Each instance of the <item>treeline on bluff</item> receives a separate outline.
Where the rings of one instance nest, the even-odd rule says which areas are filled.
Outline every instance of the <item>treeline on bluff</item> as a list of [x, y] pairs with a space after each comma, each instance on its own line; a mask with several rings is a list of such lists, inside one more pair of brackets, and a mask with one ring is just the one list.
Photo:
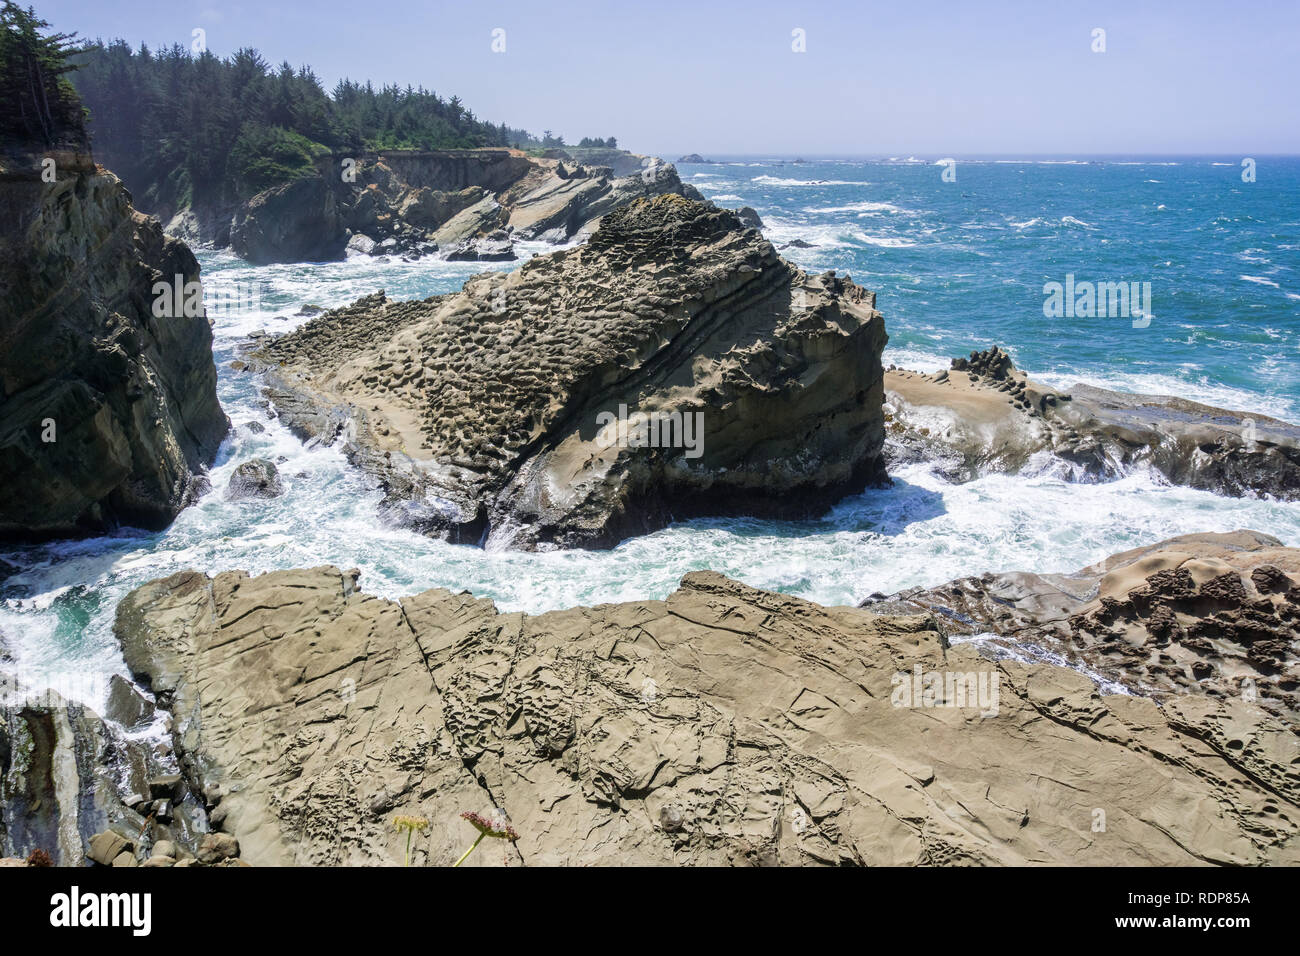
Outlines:
[[18, 151], [85, 147], [84, 113], [67, 75], [73, 68], [68, 62], [73, 34], [45, 33], [50, 24], [38, 18], [30, 8], [25, 10], [11, 1], [0, 6], [0, 148]]
[[90, 113], [90, 131], [97, 160], [117, 172], [132, 190], [138, 206], [160, 215], [188, 207], [218, 206], [240, 202], [271, 186], [316, 174], [315, 159], [331, 152], [341, 155], [375, 149], [420, 149], [542, 145], [525, 131], [478, 119], [455, 95], [447, 99], [426, 89], [340, 81], [329, 95], [309, 66], [295, 70], [288, 62], [274, 69], [254, 49], [244, 48], [224, 60], [206, 51], [196, 54], [179, 45], [154, 52], [142, 45], [136, 52], [123, 40], [89, 43], [72, 59], [78, 68], [72, 79]]

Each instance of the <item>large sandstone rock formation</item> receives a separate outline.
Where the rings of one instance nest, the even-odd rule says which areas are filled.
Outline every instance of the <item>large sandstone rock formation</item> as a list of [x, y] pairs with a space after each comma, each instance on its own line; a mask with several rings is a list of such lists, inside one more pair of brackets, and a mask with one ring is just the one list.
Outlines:
[[[1082, 666], [1105, 679], [1129, 685], [1158, 698], [1197, 692], [1217, 699], [1244, 698], [1300, 727], [1300, 552], [1256, 531], [1240, 531], [1229, 534], [1196, 533], [1127, 551], [1070, 574], [1005, 573], [963, 578], [931, 588], [917, 588], [891, 596], [876, 595], [864, 605], [888, 613], [931, 612], [949, 637], [992, 636], [991, 643], [1006, 648], [1038, 647], [1042, 653]], [[1300, 774], [1300, 761], [1291, 770]]]
[[[201, 311], [187, 315], [183, 304], [185, 284], [198, 282], [199, 266], [186, 246], [164, 235], [157, 221], [132, 211], [128, 192], [113, 174], [95, 165], [87, 153], [11, 156], [0, 164], [0, 489], [0, 537], [36, 537], [93, 532], [120, 523], [162, 527], [190, 500], [197, 479], [214, 455], [228, 425], [217, 401], [209, 324]], [[181, 293], [168, 297], [167, 315], [155, 315], [154, 283], [179, 281]], [[44, 158], [55, 160], [56, 182], [42, 181]]]
[[756, 590], [711, 572], [691, 573], [669, 598], [529, 615], [499, 612], [490, 601], [437, 589], [394, 602], [362, 593], [355, 573], [324, 567], [259, 575], [183, 573], [138, 588], [120, 604], [116, 628], [129, 664], [175, 713], [175, 745], [192, 790], [218, 795], [212, 819], [253, 864], [401, 864], [407, 836], [393, 826], [396, 816], [422, 816], [431, 824], [415, 841], [413, 863], [447, 865], [477, 836], [459, 814], [503, 810], [521, 836], [514, 845], [487, 841], [469, 864], [1294, 864], [1300, 861], [1297, 729], [1240, 697], [1109, 695], [1073, 669], [981, 657], [973, 644], [950, 645], [929, 615], [884, 616]]
[[[513, 239], [544, 239], [560, 243], [594, 230], [602, 216], [637, 197], [670, 193], [701, 199], [696, 189], [681, 182], [673, 165], [655, 159], [612, 149], [620, 168], [528, 156], [511, 149], [462, 149], [430, 151], [393, 150], [362, 158], [331, 156], [320, 161], [318, 176], [267, 189], [236, 210], [228, 235], [234, 252], [257, 263], [339, 259], [349, 250], [376, 255], [399, 254], [410, 259], [435, 252], [458, 261], [514, 259]], [[202, 226], [194, 216], [175, 218], [176, 229], [194, 231], [196, 236], [215, 237], [220, 230]]]
[[743, 228], [734, 213], [672, 195], [636, 201], [609, 214], [587, 245], [530, 260], [513, 274], [490, 273], [473, 278], [459, 294], [400, 304], [379, 294], [317, 318], [258, 352], [274, 386], [269, 392], [283, 418], [303, 436], [331, 442], [341, 435], [352, 459], [384, 484], [389, 514], [428, 533], [495, 547], [603, 547], [679, 518], [705, 514], [811, 515], [871, 483], [884, 482], [881, 351], [887, 338], [872, 295], [844, 277], [808, 275], [779, 257], [757, 231]]
[[1235, 496], [1265, 494], [1289, 500], [1300, 498], [1300, 427], [1261, 415], [1220, 409], [1174, 397], [1122, 393], [1076, 383], [1066, 393], [1032, 381], [1012, 364], [1010, 357], [997, 347], [953, 361], [951, 369], [928, 375], [891, 367], [885, 375], [890, 415], [890, 461], [932, 460], [949, 480], [963, 481], [989, 471], [1017, 472], [1032, 464], [1046, 465], [1049, 456], [1067, 465], [1073, 477], [1088, 480], [1113, 479], [1137, 467], [1151, 467], [1173, 483]]

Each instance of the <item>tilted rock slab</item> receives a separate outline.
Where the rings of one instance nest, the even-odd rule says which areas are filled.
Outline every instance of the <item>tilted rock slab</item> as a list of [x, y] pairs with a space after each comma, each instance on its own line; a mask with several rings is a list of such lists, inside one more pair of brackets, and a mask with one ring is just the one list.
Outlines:
[[1221, 409], [1172, 396], [1121, 393], [1079, 383], [1064, 392], [1035, 382], [1016, 368], [1004, 351], [996, 347], [953, 361], [951, 369], [929, 374], [891, 368], [886, 373], [891, 463], [932, 460], [949, 480], [964, 481], [989, 472], [1017, 472], [1034, 463], [1042, 467], [1048, 454], [1067, 464], [1068, 477], [1094, 481], [1114, 478], [1147, 466], [1177, 484], [1237, 497], [1267, 494], [1285, 500], [1300, 498], [1300, 427], [1259, 414]]
[[[383, 484], [388, 514], [429, 534], [495, 548], [609, 547], [625, 537], [695, 515], [744, 514], [796, 517], [815, 515], [869, 484], [884, 483], [881, 350], [888, 339], [872, 293], [832, 273], [812, 277], [780, 258], [758, 231], [744, 228], [734, 213], [670, 194], [618, 207], [585, 246], [533, 258], [512, 274], [490, 273], [470, 279], [461, 293], [414, 302], [391, 302], [381, 293], [313, 320], [258, 352], [280, 416], [303, 437], [329, 442], [341, 437], [352, 460]], [[654, 428], [641, 443], [636, 416]]]
[[[217, 401], [211, 330], [202, 309], [188, 316], [182, 306], [187, 283], [198, 283], [199, 266], [187, 246], [164, 235], [157, 221], [135, 212], [120, 180], [82, 154], [55, 155], [56, 182], [42, 182], [40, 156], [14, 161], [0, 171], [0, 490], [0, 538], [29, 538], [94, 533], [124, 522], [154, 528], [165, 526], [196, 493], [196, 483], [214, 456], [229, 424]], [[154, 315], [155, 282], [177, 283], [181, 283], [165, 317]]]
[[[710, 572], [692, 572], [668, 598], [531, 615], [500, 612], [487, 600], [437, 589], [393, 602], [357, 590], [357, 573], [323, 567], [265, 574], [185, 572], [143, 585], [120, 604], [116, 627], [129, 666], [174, 709], [176, 748], [194, 791], [221, 794], [211, 818], [253, 864], [401, 864], [407, 837], [392, 825], [396, 815], [423, 816], [431, 825], [414, 840], [413, 863], [447, 865], [478, 835], [458, 814], [503, 809], [521, 837], [514, 845], [488, 839], [468, 861], [472, 864], [1246, 864], [1299, 862], [1300, 785], [1295, 730], [1243, 701], [1188, 695], [1158, 703], [1138, 696], [1100, 696], [1091, 680], [1070, 669], [984, 659], [969, 645], [949, 647], [929, 616], [885, 616], [757, 590]], [[969, 695], [948, 689], [904, 707], [896, 675], [909, 682], [920, 672], [969, 675]], [[981, 675], [994, 700], [973, 691]]]

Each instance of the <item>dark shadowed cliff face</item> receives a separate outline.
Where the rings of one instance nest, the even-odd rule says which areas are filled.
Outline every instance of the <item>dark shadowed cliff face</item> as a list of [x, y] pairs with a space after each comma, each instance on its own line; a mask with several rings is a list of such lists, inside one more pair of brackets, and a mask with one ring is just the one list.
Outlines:
[[198, 283], [198, 263], [184, 244], [164, 236], [158, 222], [135, 212], [122, 182], [82, 153], [53, 153], [55, 182], [42, 181], [40, 155], [6, 159], [0, 171], [0, 489], [0, 537], [33, 538], [93, 532], [122, 522], [160, 528], [172, 519], [193, 493], [197, 476], [214, 456], [228, 424], [216, 397], [211, 331], [201, 308], [187, 310], [169, 296], [164, 307], [156, 307], [155, 283]]
[[531, 260], [514, 273], [475, 276], [459, 294], [399, 304], [377, 294], [315, 320], [266, 347], [279, 414], [302, 434], [330, 441], [344, 434], [352, 460], [383, 482], [391, 515], [430, 533], [497, 548], [607, 547], [626, 537], [693, 515], [751, 514], [796, 517], [818, 514], [844, 495], [884, 480], [881, 352], [887, 337], [872, 295], [845, 277], [809, 275], [781, 259], [757, 231], [744, 228], [733, 213], [671, 194], [632, 202], [609, 213], [587, 245]]

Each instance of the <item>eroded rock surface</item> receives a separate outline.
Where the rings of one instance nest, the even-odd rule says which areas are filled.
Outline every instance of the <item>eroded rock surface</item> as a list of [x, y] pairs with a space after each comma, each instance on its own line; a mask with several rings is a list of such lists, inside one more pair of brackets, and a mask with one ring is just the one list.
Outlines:
[[[326, 567], [262, 575], [181, 573], [136, 589], [119, 607], [117, 630], [130, 665], [176, 713], [175, 743], [192, 789], [220, 795], [213, 822], [256, 864], [401, 864], [407, 836], [392, 825], [398, 815], [423, 817], [431, 824], [413, 843], [415, 865], [453, 862], [477, 835], [459, 814], [502, 809], [521, 836], [514, 845], [487, 840], [468, 864], [1246, 864], [1299, 862], [1300, 784], [1295, 728], [1238, 697], [1100, 695], [1092, 680], [1064, 667], [982, 658], [973, 645], [949, 646], [930, 615], [882, 616], [856, 608], [830, 608], [748, 587], [711, 572], [691, 573], [669, 598], [530, 615], [499, 612], [490, 601], [437, 589], [393, 602], [357, 590], [357, 573]], [[938, 697], [902, 701], [899, 689], [919, 674], [942, 674]]]
[[[134, 212], [122, 183], [83, 152], [12, 157], [0, 160], [0, 490], [0, 538], [34, 538], [95, 533], [122, 523], [162, 528], [193, 498], [229, 424], [217, 401], [211, 330], [202, 311], [185, 309], [186, 288], [197, 288], [200, 268], [187, 246], [164, 235], [157, 221]], [[42, 181], [43, 158], [54, 159], [55, 182]], [[174, 289], [160, 301], [154, 287], [159, 281]]]
[[670, 194], [618, 207], [585, 246], [533, 258], [514, 273], [489, 273], [470, 279], [461, 293], [415, 302], [391, 302], [381, 293], [315, 319], [255, 353], [273, 384], [269, 393], [283, 419], [306, 439], [344, 440], [352, 460], [381, 481], [389, 514], [430, 534], [495, 547], [601, 547], [690, 515], [738, 513], [801, 517], [821, 512], [845, 495], [884, 481], [881, 352], [887, 338], [872, 293], [832, 273], [812, 277], [780, 258], [757, 231], [743, 227], [734, 213]]
[[997, 347], [953, 361], [951, 369], [928, 375], [891, 367], [886, 373], [891, 462], [932, 461], [949, 480], [964, 481], [988, 472], [1010, 472], [1062, 463], [1069, 476], [1086, 481], [1116, 478], [1138, 467], [1150, 467], [1173, 483], [1233, 496], [1265, 494], [1288, 500], [1300, 499], [1300, 427], [1257, 414], [1224, 410], [1174, 397], [1120, 393], [1078, 383], [1065, 392], [1035, 382], [1015, 367], [1006, 353]]
[[932, 612], [944, 632], [953, 638], [992, 634], [991, 643], [1022, 652], [1026, 644], [1086, 668], [1104, 678], [1165, 700], [1171, 695], [1200, 694], [1216, 699], [1243, 698], [1300, 728], [1300, 551], [1256, 531], [1186, 535], [1128, 551], [1071, 574], [1006, 573], [963, 578], [935, 587], [872, 598], [864, 605], [886, 613]]

